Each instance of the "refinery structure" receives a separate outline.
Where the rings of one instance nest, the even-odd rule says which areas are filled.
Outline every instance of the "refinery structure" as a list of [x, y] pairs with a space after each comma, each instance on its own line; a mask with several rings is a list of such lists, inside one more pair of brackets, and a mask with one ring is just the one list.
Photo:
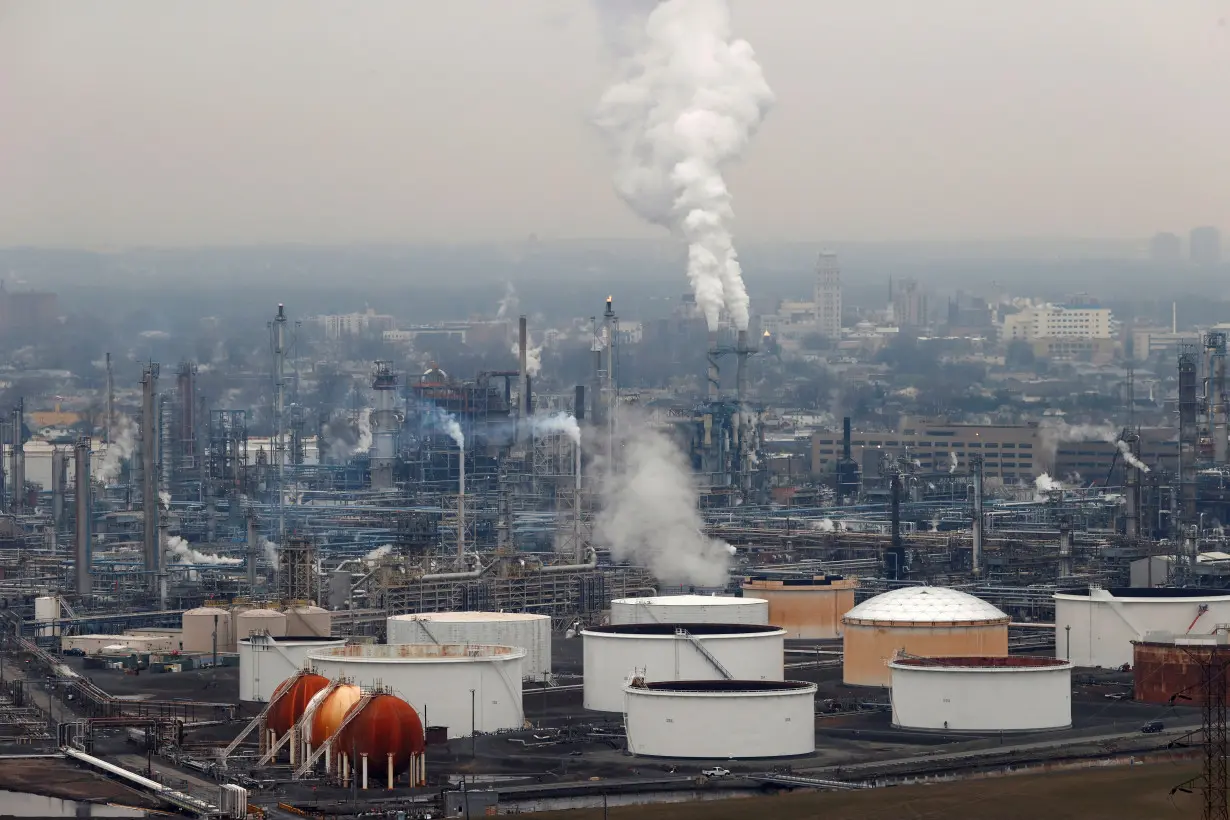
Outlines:
[[[694, 402], [650, 403], [620, 381], [620, 323], [610, 297], [589, 325], [589, 379], [564, 390], [545, 391], [527, 317], [510, 333], [518, 367], [461, 378], [433, 365], [416, 374], [376, 360], [346, 409], [305, 404], [292, 319], [281, 304], [269, 318], [268, 407], [212, 406], [190, 361], [168, 376], [152, 361], [129, 392], [107, 370], [104, 423], [95, 434], [48, 446], [28, 436], [21, 403], [6, 424], [3, 566], [5, 652], [45, 681], [66, 712], [54, 738], [36, 721], [15, 722], [21, 742], [57, 743], [84, 766], [109, 771], [95, 751], [136, 739], [172, 767], [206, 773], [218, 794], [153, 792], [159, 800], [200, 816], [238, 816], [273, 787], [296, 793], [391, 792], [419, 812], [563, 795], [564, 785], [419, 794], [462, 770], [514, 776], [570, 749], [581, 769], [615, 776], [633, 760], [748, 761], [743, 774], [766, 788], [864, 788], [923, 771], [960, 771], [964, 765], [884, 760], [876, 778], [833, 778], [827, 767], [839, 748], [872, 766], [877, 754], [845, 745], [839, 719], [919, 745], [1010, 733], [1030, 738], [1073, 729], [1082, 685], [1133, 720], [1169, 697], [1201, 699], [1230, 621], [1230, 557], [1223, 552], [1224, 478], [1229, 472], [1224, 333], [1178, 353], [1174, 431], [1135, 425], [1131, 406], [1121, 426], [1091, 428], [1046, 421], [1010, 426], [900, 420], [899, 432], [857, 430], [853, 418], [804, 439], [802, 449], [834, 454], [798, 480], [779, 472], [784, 442], [747, 386], [761, 353], [734, 327], [705, 335], [704, 389]], [[1105, 480], [1067, 483], [1049, 477], [1065, 447], [1110, 449]], [[132, 684], [96, 681], [145, 671], [151, 690], [130, 698]], [[1046, 757], [1084, 753], [1079, 733]], [[1013, 485], [1003, 475], [1027, 463], [1033, 481]]]

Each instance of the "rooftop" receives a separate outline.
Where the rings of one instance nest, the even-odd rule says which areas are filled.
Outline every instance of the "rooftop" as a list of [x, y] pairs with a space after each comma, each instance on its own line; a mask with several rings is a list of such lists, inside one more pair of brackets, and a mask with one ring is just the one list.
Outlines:
[[759, 599], [731, 596], [682, 594], [639, 598], [628, 598], [612, 600], [612, 604], [658, 606], [712, 606], [757, 604], [764, 603]]
[[895, 589], [872, 598], [854, 607], [846, 613], [843, 620], [856, 622], [861, 621], [934, 624], [939, 623], [980, 623], [990, 621], [1008, 621], [1009, 617], [993, 605], [965, 592], [945, 587], [914, 586]]
[[722, 635], [766, 635], [786, 632], [779, 627], [771, 625], [751, 624], [687, 623], [636, 623], [590, 627], [583, 630], [582, 634], [590, 634], [624, 636], [664, 636], [673, 637], [681, 628], [696, 637]]

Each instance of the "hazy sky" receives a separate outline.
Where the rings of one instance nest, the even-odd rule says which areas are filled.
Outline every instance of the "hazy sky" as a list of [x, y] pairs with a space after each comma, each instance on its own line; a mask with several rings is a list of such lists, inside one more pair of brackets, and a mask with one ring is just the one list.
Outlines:
[[[637, 221], [613, 192], [606, 146], [587, 120], [611, 73], [593, 0], [55, 0], [0, 0], [0, 244], [198, 244], [265, 241], [450, 240], [657, 235]], [[1230, 229], [1230, 0], [731, 0], [737, 34], [752, 42], [778, 102], [741, 164], [730, 172], [741, 239], [853, 239], [985, 238], [1028, 235], [1135, 236], [1211, 222]]]

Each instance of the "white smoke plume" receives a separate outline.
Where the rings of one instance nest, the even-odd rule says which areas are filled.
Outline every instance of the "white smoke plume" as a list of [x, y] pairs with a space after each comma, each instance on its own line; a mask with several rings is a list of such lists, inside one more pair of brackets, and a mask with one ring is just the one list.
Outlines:
[[192, 547], [186, 540], [179, 536], [170, 536], [166, 543], [167, 551], [173, 558], [172, 564], [217, 565], [238, 565], [244, 562], [242, 558], [222, 556], [214, 554], [200, 552]]
[[[642, 218], [669, 229], [688, 243], [688, 279], [710, 330], [716, 330], [721, 310], [725, 307], [738, 330], [748, 327], [749, 303], [732, 237], [733, 208], [722, 170], [742, 153], [773, 102], [773, 94], [748, 42], [732, 38], [730, 14], [725, 0], [663, 0], [647, 14], [631, 52], [620, 58], [616, 81], [602, 97], [594, 120], [609, 138], [616, 162], [615, 189]], [[604, 15], [611, 36], [631, 45], [627, 27]]]
[[370, 420], [371, 412], [370, 408], [364, 408], [354, 421], [344, 416], [335, 417], [326, 425], [325, 436], [330, 458], [336, 461], [343, 462], [355, 455], [369, 451], [373, 440]]
[[1114, 442], [1121, 454], [1124, 461], [1129, 465], [1147, 473], [1151, 469], [1138, 458], [1134, 454], [1129, 443], [1121, 439], [1116, 438]]
[[581, 432], [576, 418], [566, 413], [561, 412], [550, 415], [544, 416], [530, 416], [530, 422], [531, 428], [534, 433], [543, 435], [557, 433], [566, 434], [573, 444], [580, 444]]
[[506, 283], [504, 296], [499, 300], [496, 318], [498, 320], [504, 319], [516, 315], [519, 304], [519, 298], [513, 283], [510, 281]]
[[261, 537], [260, 545], [270, 566], [275, 570], [279, 568], [279, 563], [277, 545], [272, 541], [266, 537]]
[[373, 563], [392, 552], [392, 545], [386, 544], [369, 551], [362, 559], [366, 562]]
[[728, 581], [730, 560], [735, 548], [702, 533], [703, 523], [697, 508], [698, 495], [688, 463], [679, 448], [662, 433], [643, 423], [625, 425], [616, 464], [603, 466], [605, 471], [601, 485], [601, 513], [596, 517], [594, 535], [598, 543], [609, 548], [614, 558], [647, 568], [663, 583], [723, 587]]
[[371, 426], [371, 408], [364, 408], [360, 413], [357, 420], [358, 438], [355, 448], [355, 453], [364, 453], [369, 452], [373, 442], [373, 434]]
[[1035, 501], [1045, 501], [1047, 493], [1063, 490], [1063, 484], [1056, 480], [1046, 473], [1043, 473], [1035, 479]]
[[99, 484], [109, 484], [117, 479], [124, 463], [135, 451], [138, 430], [136, 423], [126, 416], [117, 415], [109, 432], [110, 442], [105, 448], [94, 472], [94, 478]]
[[171, 494], [166, 491], [159, 491], [158, 495], [161, 508], [165, 510], [169, 510], [171, 505]]
[[834, 522], [829, 517], [811, 522], [811, 527], [822, 532], [834, 532], [835, 530]]
[[1114, 426], [1107, 424], [1082, 424], [1074, 425], [1048, 418], [1039, 426], [1039, 437], [1042, 448], [1044, 465], [1054, 465], [1059, 442], [1103, 441], [1113, 443], [1117, 439], [1118, 431]]
[[445, 434], [449, 436], [459, 448], [464, 450], [465, 444], [465, 437], [460, 425], [454, 416], [436, 407], [431, 407], [428, 412], [430, 421]]
[[[543, 345], [533, 345], [532, 338], [527, 332], [526, 369], [527, 374], [532, 377], [537, 377], [542, 367], [542, 363]], [[519, 344], [519, 340], [514, 340], [511, 345], [510, 350], [514, 357], [519, 357], [520, 353]]]
[[949, 474], [955, 473], [959, 465], [958, 455], [954, 451], [949, 451]]

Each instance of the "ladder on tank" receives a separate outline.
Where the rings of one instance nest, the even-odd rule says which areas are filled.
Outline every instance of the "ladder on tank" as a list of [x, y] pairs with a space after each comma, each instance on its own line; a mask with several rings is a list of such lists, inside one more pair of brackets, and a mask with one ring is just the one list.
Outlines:
[[319, 748], [314, 750], [293, 773], [293, 779], [301, 779], [309, 773], [322, 755], [326, 753], [332, 748], [333, 740], [340, 736], [349, 723], [361, 714], [367, 705], [378, 692], [372, 691], [365, 691], [360, 699], [348, 712], [336, 730]]
[[279, 751], [290, 743], [295, 742], [302, 738], [310, 738], [311, 723], [316, 711], [328, 696], [348, 679], [339, 678], [329, 682], [327, 686], [314, 695], [305, 708], [304, 712], [295, 725], [280, 738], [263, 754], [258, 762], [258, 766], [265, 766], [274, 760]]
[[[259, 726], [263, 724], [272, 706], [285, 691], [289, 689], [303, 673], [299, 673], [284, 681], [276, 689], [265, 707], [236, 737], [232, 742], [219, 753], [219, 762], [224, 765], [230, 756], [249, 735]], [[260, 745], [264, 744], [264, 738], [260, 738]]]
[[725, 680], [733, 680], [733, 676], [708, 649], [704, 646], [702, 641], [685, 629], [681, 628], [676, 628], [675, 633], [677, 638], [686, 638], [697, 650], [719, 673]]

